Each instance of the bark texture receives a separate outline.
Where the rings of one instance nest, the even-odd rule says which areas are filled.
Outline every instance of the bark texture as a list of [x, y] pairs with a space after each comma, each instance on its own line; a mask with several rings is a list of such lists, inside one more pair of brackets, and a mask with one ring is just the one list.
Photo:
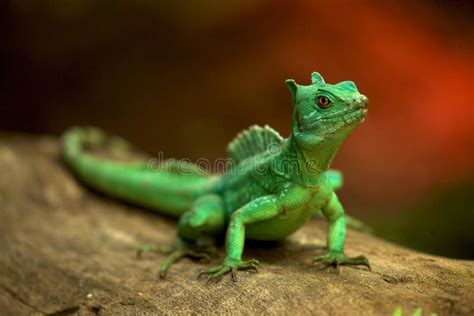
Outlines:
[[423, 254], [390, 243], [369, 235], [349, 230], [346, 250], [349, 255], [364, 254], [371, 260], [373, 271], [360, 268], [320, 269], [311, 265], [312, 256], [324, 252], [326, 228], [323, 221], [311, 221], [285, 242], [247, 244], [244, 258], [256, 257], [261, 261], [260, 273], [239, 272], [237, 284], [227, 276], [220, 283], [207, 285], [196, 277], [201, 268], [221, 262], [223, 255], [222, 247], [217, 257], [209, 265], [184, 259], [174, 266], [165, 280], [159, 280], [158, 265], [164, 257], [160, 255], [147, 255], [139, 261], [135, 256], [136, 247], [144, 244], [167, 245], [171, 243], [176, 229], [176, 222], [152, 212], [142, 210], [92, 192], [76, 181], [59, 159], [57, 139], [47, 137], [35, 138], [27, 136], [3, 134], [0, 140], [0, 315], [46, 314], [51, 315], [94, 314], [113, 315], [136, 314], [284, 314], [353, 315], [390, 315], [398, 305], [406, 312], [422, 307], [425, 315], [433, 311], [441, 315], [474, 315], [474, 262], [455, 260]]

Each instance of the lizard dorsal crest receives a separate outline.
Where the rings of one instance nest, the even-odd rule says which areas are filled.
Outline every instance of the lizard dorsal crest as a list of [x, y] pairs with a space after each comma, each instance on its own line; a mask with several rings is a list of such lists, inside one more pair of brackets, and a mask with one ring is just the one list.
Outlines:
[[228, 145], [227, 150], [229, 158], [233, 159], [236, 164], [246, 159], [260, 154], [272, 148], [271, 146], [280, 145], [283, 141], [282, 136], [270, 126], [266, 125], [263, 127], [257, 125], [253, 125], [248, 129], [238, 134]]

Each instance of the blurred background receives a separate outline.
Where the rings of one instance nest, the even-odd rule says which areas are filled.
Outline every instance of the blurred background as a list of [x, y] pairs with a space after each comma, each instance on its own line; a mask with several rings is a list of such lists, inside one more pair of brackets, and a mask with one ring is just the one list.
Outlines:
[[240, 130], [252, 124], [269, 124], [287, 137], [290, 129], [291, 103], [289, 93], [282, 82], [291, 77], [301, 84], [309, 84], [311, 71], [319, 71], [329, 83], [352, 79], [370, 100], [368, 118], [345, 143], [333, 166], [344, 171], [346, 183], [339, 195], [349, 213], [373, 225], [376, 235], [425, 252], [453, 257], [474, 259], [474, 154], [473, 63], [473, 6], [470, 0], [376, 1], [286, 1], [282, 0], [174, 1], [113, 1], [109, 0], [5, 1], [0, 2], [0, 131], [58, 135], [70, 125], [95, 125], [122, 136], [153, 155], [163, 150], [165, 157], [198, 159], [202, 157], [213, 160], [225, 156], [226, 143]]

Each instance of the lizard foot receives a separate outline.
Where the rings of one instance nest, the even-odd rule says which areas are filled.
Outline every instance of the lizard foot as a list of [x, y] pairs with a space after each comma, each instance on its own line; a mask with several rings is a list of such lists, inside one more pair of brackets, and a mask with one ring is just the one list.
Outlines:
[[341, 252], [331, 251], [323, 255], [314, 257], [314, 263], [321, 262], [326, 266], [324, 267], [335, 266], [336, 268], [340, 265], [366, 266], [370, 271], [371, 269], [368, 259], [364, 256], [359, 256], [350, 258]]
[[237, 270], [255, 270], [253, 271], [258, 272], [257, 268], [259, 264], [259, 260], [253, 259], [247, 261], [243, 261], [230, 259], [226, 259], [222, 265], [204, 270], [199, 273], [198, 278], [204, 275], [208, 275], [207, 284], [213, 280], [219, 281], [221, 277], [225, 274], [230, 272], [232, 276], [233, 281], [237, 281]]
[[164, 262], [161, 264], [159, 276], [163, 279], [172, 265], [184, 257], [189, 257], [193, 259], [197, 259], [206, 261], [210, 261], [211, 256], [215, 254], [217, 250], [215, 246], [211, 245], [201, 246], [196, 245], [192, 243], [186, 242], [178, 238], [175, 241], [172, 247], [168, 248], [153, 247], [147, 246], [143, 246], [137, 250], [137, 257], [141, 257], [145, 253], [155, 253], [168, 255]]

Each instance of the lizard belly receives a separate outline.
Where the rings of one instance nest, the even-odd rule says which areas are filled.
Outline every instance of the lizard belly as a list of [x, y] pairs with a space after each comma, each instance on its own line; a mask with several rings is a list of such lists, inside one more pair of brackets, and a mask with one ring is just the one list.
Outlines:
[[315, 210], [312, 206], [307, 205], [302, 207], [290, 210], [286, 210], [272, 219], [252, 224], [246, 225], [245, 230], [246, 238], [257, 240], [279, 240], [285, 238], [296, 231], [310, 219]]

